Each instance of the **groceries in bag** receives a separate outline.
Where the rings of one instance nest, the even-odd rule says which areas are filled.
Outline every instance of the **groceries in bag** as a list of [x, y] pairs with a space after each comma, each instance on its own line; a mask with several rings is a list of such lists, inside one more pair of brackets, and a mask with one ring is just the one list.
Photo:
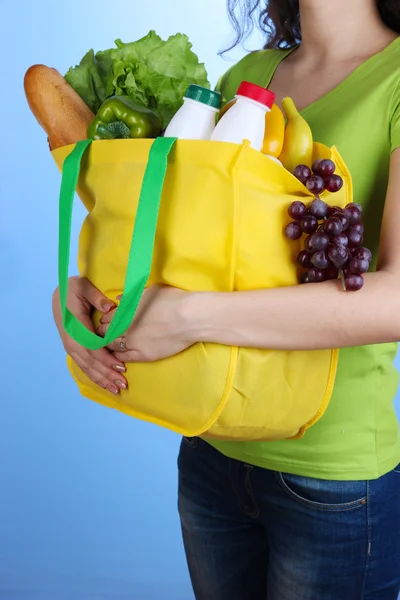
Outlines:
[[167, 137], [175, 137], [179, 139], [209, 140], [215, 128], [216, 118], [221, 106], [221, 94], [193, 84], [188, 87], [184, 97], [184, 104], [173, 117], [164, 134]]
[[[103, 118], [102, 105], [107, 102], [106, 107], [110, 106], [111, 97], [118, 97], [119, 111], [121, 107], [121, 97], [125, 97], [137, 107], [151, 111], [161, 123], [164, 130], [182, 105], [185, 92], [190, 84], [195, 84], [206, 88], [210, 87], [205, 66], [198, 59], [187, 36], [179, 33], [164, 41], [152, 30], [144, 37], [132, 43], [125, 43], [116, 39], [116, 47], [103, 51], [96, 52], [89, 50], [77, 66], [70, 68], [64, 77], [56, 70], [43, 65], [33, 65], [25, 74], [24, 85], [27, 101], [37, 120], [48, 136], [51, 150], [87, 139], [89, 127], [98, 113]], [[112, 134], [122, 138], [127, 135], [126, 128], [120, 123], [111, 127], [107, 133], [103, 128], [104, 139]], [[159, 125], [149, 131], [156, 137]], [[114, 111], [118, 103], [112, 102]]]
[[[303, 247], [301, 239], [290, 241], [282, 234], [288, 220], [287, 207], [298, 200], [306, 207], [314, 201], [315, 194], [289, 171], [250, 147], [249, 141], [235, 144], [159, 137], [155, 139], [115, 139], [96, 141], [89, 139], [53, 151], [52, 156], [63, 175], [60, 196], [60, 235], [59, 252], [60, 300], [65, 330], [82, 346], [92, 349], [103, 348], [123, 334], [131, 323], [145, 286], [164, 284], [191, 291], [227, 292], [293, 286], [298, 283], [296, 257]], [[180, 354], [154, 363], [128, 363], [126, 375], [128, 388], [115, 397], [92, 382], [69, 356], [68, 365], [81, 393], [88, 398], [137, 418], [153, 422], [187, 436], [200, 435], [225, 440], [275, 440], [299, 437], [320, 419], [329, 403], [335, 379], [338, 357], [337, 349], [291, 352], [230, 347], [217, 344], [196, 344]], [[97, 113], [110, 96], [127, 95], [132, 102], [140, 104], [140, 96], [144, 94], [143, 106], [159, 115], [163, 125], [179, 108], [172, 110], [164, 98], [155, 105], [135, 64], [125, 67], [123, 61], [127, 54], [138, 53], [136, 45], [126, 54], [119, 48], [104, 61], [100, 53], [98, 59], [103, 66], [103, 71], [90, 54], [70, 81], [82, 100], [86, 98], [92, 114]], [[108, 297], [116, 298], [122, 293], [115, 315], [104, 339], [84, 327], [67, 309], [68, 267], [72, 207], [76, 183], [78, 195], [88, 208], [79, 240], [79, 274], [86, 277]], [[313, 160], [332, 159], [344, 184], [334, 198], [339, 208], [345, 208], [352, 200], [351, 177], [337, 150], [313, 143]], [[164, 61], [157, 79], [159, 87], [167, 86], [169, 62]], [[193, 79], [186, 82], [181, 98], [182, 106], [184, 94]], [[97, 326], [100, 315], [95, 311], [92, 322]], [[107, 93], [101, 87], [102, 81], [108, 81]], [[142, 61], [149, 64], [150, 50]], [[130, 73], [134, 74], [136, 89], [132, 84]]]

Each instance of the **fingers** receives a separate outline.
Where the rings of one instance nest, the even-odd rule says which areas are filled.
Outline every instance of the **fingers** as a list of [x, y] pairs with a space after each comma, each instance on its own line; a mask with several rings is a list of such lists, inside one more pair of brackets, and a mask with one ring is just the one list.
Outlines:
[[81, 370], [95, 383], [104, 389], [107, 389], [116, 396], [122, 390], [127, 389], [128, 383], [123, 374], [126, 369], [122, 362], [114, 357], [108, 352], [104, 350], [89, 352], [78, 346], [73, 349], [71, 348], [67, 349], [68, 353]]
[[129, 351], [126, 345], [126, 340], [125, 336], [124, 336], [117, 338], [115, 341], [110, 343], [107, 347], [108, 350], [113, 353], [118, 352], [121, 354], [125, 354]]
[[[90, 351], [81, 346], [70, 337], [63, 328], [58, 287], [53, 294], [53, 313], [65, 350], [78, 366], [94, 383], [116, 395], [127, 388], [128, 384], [123, 374], [126, 370], [124, 363], [120, 359], [116, 359], [112, 354], [105, 349]], [[91, 308], [94, 307], [103, 313], [116, 307], [115, 303], [106, 297], [85, 278], [73, 277], [69, 280], [70, 287], [69, 302], [72, 302], [70, 310], [89, 330], [94, 331], [93, 323], [90, 317]]]
[[[115, 353], [115, 352], [124, 353], [128, 352], [126, 337], [124, 336], [120, 336], [113, 341], [109, 343], [106, 347], [109, 351]], [[109, 323], [101, 323], [96, 329], [96, 334], [104, 338], [109, 327]]]
[[103, 324], [107, 325], [111, 322], [115, 315], [115, 310], [112, 310], [108, 312], [104, 314], [103, 314], [100, 320], [100, 324], [103, 325]]
[[144, 362], [143, 359], [139, 361], [139, 354], [137, 351], [133, 350], [128, 350], [124, 352], [114, 352], [113, 355], [114, 356], [116, 360], [122, 360], [126, 363], [143, 362]]
[[106, 313], [116, 307], [115, 302], [104, 295], [86, 278], [80, 278], [79, 281], [80, 290], [79, 291], [81, 296], [83, 296], [93, 307], [102, 312]]
[[[116, 395], [122, 390], [127, 389], [128, 384], [126, 379], [123, 374], [126, 370], [124, 363], [115, 357], [104, 348], [96, 351], [90, 351], [77, 343], [63, 332], [64, 347], [67, 352], [81, 369], [92, 381]], [[89, 314], [82, 314], [79, 319], [89, 330], [93, 331], [94, 327]]]
[[[111, 342], [105, 347], [111, 352], [116, 352], [125, 353], [128, 351], [127, 344], [125, 336], [122, 336]], [[108, 328], [108, 324], [104, 324], [99, 326], [96, 330], [96, 334], [104, 338], [106, 334]]]

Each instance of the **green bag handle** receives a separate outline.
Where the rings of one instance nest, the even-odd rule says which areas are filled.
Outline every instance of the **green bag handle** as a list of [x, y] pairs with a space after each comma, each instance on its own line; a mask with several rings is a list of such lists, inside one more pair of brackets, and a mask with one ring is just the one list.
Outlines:
[[158, 137], [152, 144], [146, 169], [143, 180], [132, 237], [122, 299], [104, 338], [97, 335], [85, 327], [66, 307], [68, 288], [68, 275], [70, 251], [72, 211], [75, 192], [79, 177], [82, 157], [93, 140], [89, 139], [78, 142], [63, 164], [59, 206], [59, 251], [58, 272], [61, 310], [64, 328], [71, 337], [82, 346], [91, 350], [101, 349], [126, 332], [132, 322], [150, 274], [159, 209], [168, 162], [168, 157], [177, 139]]

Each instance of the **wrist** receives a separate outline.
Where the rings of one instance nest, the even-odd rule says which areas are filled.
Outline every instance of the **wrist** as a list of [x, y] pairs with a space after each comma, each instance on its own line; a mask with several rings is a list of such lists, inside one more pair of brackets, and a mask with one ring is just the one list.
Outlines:
[[215, 303], [217, 294], [213, 292], [190, 292], [185, 294], [182, 305], [181, 312], [181, 316], [187, 340], [192, 344], [199, 342], [212, 342], [212, 333], [214, 329], [213, 320], [215, 309]]

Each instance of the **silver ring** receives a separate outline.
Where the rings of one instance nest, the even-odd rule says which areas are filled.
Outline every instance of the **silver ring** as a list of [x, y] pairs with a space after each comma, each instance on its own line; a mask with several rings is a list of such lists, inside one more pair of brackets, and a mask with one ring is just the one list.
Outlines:
[[126, 349], [125, 336], [124, 336], [122, 337], [121, 338], [121, 339], [119, 343], [119, 346], [121, 350], [125, 350]]

